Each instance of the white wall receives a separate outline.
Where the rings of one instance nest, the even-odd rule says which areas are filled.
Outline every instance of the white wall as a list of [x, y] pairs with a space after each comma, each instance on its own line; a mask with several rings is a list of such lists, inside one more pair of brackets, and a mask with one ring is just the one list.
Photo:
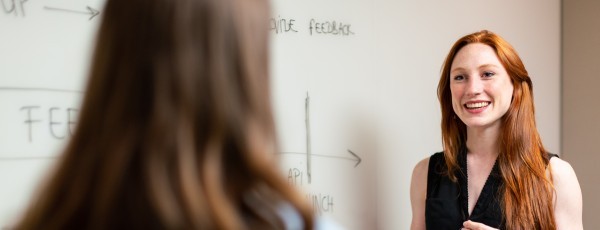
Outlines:
[[596, 29], [600, 23], [600, 1], [563, 1], [563, 48], [562, 69], [563, 67], [562, 84], [562, 146], [563, 158], [571, 164], [577, 175], [582, 190], [583, 200], [583, 221], [585, 229], [594, 229], [600, 227], [600, 221], [597, 217], [600, 210], [600, 200], [598, 196], [600, 189], [598, 182], [598, 163], [600, 159], [597, 146], [600, 141], [600, 124], [597, 120], [600, 116], [599, 100], [597, 87], [600, 83], [598, 73], [600, 69], [600, 32]]

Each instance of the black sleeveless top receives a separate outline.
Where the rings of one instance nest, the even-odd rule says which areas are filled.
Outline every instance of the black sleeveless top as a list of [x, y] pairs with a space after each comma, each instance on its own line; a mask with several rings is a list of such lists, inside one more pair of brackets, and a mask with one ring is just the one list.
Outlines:
[[[464, 221], [469, 220], [482, 223], [494, 228], [505, 229], [501, 203], [502, 194], [499, 193], [503, 183], [497, 163], [493, 167], [491, 172], [484, 185], [480, 195], [470, 216], [468, 213], [468, 198], [466, 168], [466, 151], [462, 151], [457, 158], [460, 169], [455, 174], [459, 183], [452, 182], [449, 177], [445, 175], [446, 171], [446, 166], [443, 152], [436, 153], [431, 156], [429, 162], [425, 216], [426, 228], [434, 230], [443, 230], [447, 229], [456, 230], [462, 227]], [[549, 158], [556, 156], [555, 154], [548, 154]]]

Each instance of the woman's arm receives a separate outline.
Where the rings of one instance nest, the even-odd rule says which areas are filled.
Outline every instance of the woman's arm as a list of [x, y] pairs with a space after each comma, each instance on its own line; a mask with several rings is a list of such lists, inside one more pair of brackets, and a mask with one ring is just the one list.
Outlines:
[[575, 173], [570, 164], [563, 160], [556, 157], [553, 157], [550, 161], [550, 165], [555, 192], [555, 203], [554, 205], [556, 226], [558, 230], [567, 229], [569, 230], [574, 229], [583, 229], [582, 216], [582, 195], [580, 186]]
[[410, 230], [420, 230], [425, 229], [425, 207], [427, 188], [427, 176], [429, 160], [429, 156], [416, 164], [412, 174], [411, 182], [410, 195], [412, 211], [412, 220]]

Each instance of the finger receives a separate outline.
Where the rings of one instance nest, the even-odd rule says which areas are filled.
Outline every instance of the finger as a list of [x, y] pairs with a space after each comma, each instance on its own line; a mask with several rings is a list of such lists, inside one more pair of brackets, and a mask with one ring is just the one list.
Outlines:
[[468, 220], [464, 222], [463, 225], [465, 228], [473, 230], [478, 230], [482, 229], [481, 226], [481, 224], [479, 223]]
[[472, 230], [494, 230], [495, 228], [490, 227], [482, 223], [472, 221], [468, 220], [468, 221], [463, 222], [463, 227]]
[[463, 227], [466, 228], [472, 228], [474, 224], [473, 223], [472, 221], [468, 220], [464, 222], [463, 223]]

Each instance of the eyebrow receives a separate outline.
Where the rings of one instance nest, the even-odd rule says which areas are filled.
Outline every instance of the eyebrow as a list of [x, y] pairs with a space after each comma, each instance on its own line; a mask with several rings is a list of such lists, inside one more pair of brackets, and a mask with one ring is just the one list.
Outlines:
[[480, 69], [484, 67], [490, 67], [499, 68], [499, 66], [494, 64], [485, 64], [478, 67]]
[[[494, 64], [484, 64], [479, 66], [478, 65], [478, 69], [489, 67], [499, 68], [499, 66]], [[466, 69], [462, 67], [456, 67], [458, 68], [451, 69], [450, 71], [451, 75], [453, 72], [459, 71], [463, 71]]]

